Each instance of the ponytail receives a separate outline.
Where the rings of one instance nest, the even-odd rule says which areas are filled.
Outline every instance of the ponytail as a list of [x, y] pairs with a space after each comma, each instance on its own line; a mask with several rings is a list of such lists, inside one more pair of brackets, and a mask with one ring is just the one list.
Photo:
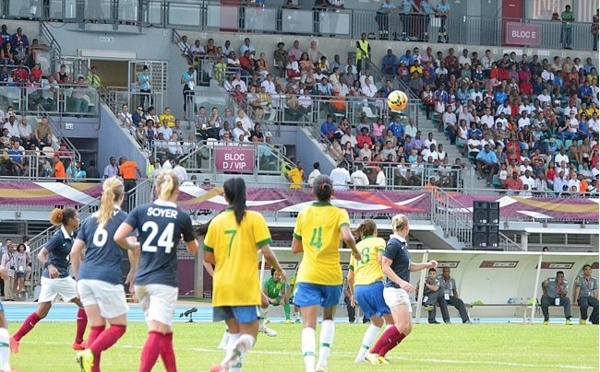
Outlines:
[[171, 170], [166, 170], [160, 172], [156, 179], [156, 187], [158, 195], [161, 199], [166, 200], [170, 199], [173, 195], [173, 194], [177, 192], [179, 188], [179, 180], [176, 174]]
[[377, 228], [376, 224], [373, 220], [369, 219], [367, 219], [362, 222], [353, 232], [355, 238], [362, 238], [366, 236], [370, 236], [375, 235], [375, 232]]
[[103, 193], [101, 198], [101, 202], [97, 218], [99, 227], [102, 227], [112, 218], [115, 205], [124, 195], [124, 187], [123, 183], [118, 179], [114, 177], [104, 180], [103, 187]]
[[231, 178], [226, 181], [223, 186], [226, 199], [233, 210], [235, 215], [237, 224], [241, 224], [246, 210], [246, 188], [244, 180], [241, 178], [237, 177], [235, 178]]
[[329, 202], [331, 197], [333, 194], [333, 185], [331, 179], [326, 175], [318, 175], [313, 183], [313, 192], [317, 198], [319, 202]]
[[77, 215], [77, 211], [73, 208], [70, 207], [62, 209], [60, 208], [56, 208], [50, 213], [49, 221], [54, 225], [66, 225], [71, 218], [75, 218]]
[[408, 224], [408, 219], [406, 215], [402, 214], [396, 214], [392, 219], [392, 231], [395, 232], [401, 230], [403, 230]]

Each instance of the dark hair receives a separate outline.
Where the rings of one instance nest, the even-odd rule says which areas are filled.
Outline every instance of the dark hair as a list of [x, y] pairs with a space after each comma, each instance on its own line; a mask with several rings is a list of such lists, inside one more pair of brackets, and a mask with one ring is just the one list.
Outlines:
[[23, 252], [27, 251], [26, 250], [26, 247], [24, 243], [19, 243], [17, 247], [17, 251], [19, 251], [19, 248], [23, 247]]
[[313, 183], [313, 192], [319, 201], [320, 202], [329, 202], [330, 199], [333, 193], [333, 185], [331, 179], [326, 175], [319, 175]]
[[227, 179], [223, 185], [225, 196], [228, 202], [233, 209], [236, 219], [238, 226], [244, 218], [246, 207], [246, 188], [245, 183], [243, 179], [238, 177]]
[[562, 271], [557, 271], [556, 275], [559, 276], [557, 275], [562, 274], [564, 277], [564, 272]]
[[371, 220], [372, 219], [367, 219], [362, 222], [354, 231], [355, 238], [356, 237], [361, 238], [367, 236], [374, 235], [377, 228], [375, 221]]
[[437, 270], [435, 268], [431, 268], [427, 271], [430, 272], [436, 272], [437, 274]]
[[591, 268], [593, 267], [589, 264], [585, 264], [583, 267], [583, 271], [584, 270], [588, 267]]
[[274, 276], [274, 274], [276, 270], [273, 268], [271, 268], [270, 273], [271, 271], [271, 276]]

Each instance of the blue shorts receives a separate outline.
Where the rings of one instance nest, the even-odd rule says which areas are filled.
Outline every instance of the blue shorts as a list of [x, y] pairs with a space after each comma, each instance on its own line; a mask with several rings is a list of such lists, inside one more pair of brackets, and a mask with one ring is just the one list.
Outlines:
[[383, 294], [384, 285], [382, 281], [378, 281], [369, 285], [355, 285], [355, 297], [356, 301], [362, 310], [365, 317], [370, 319], [372, 316], [376, 315], [380, 317], [386, 314], [391, 314], [390, 308], [389, 308], [384, 299]]
[[253, 305], [248, 306], [227, 306], [213, 307], [213, 321], [226, 321], [233, 318], [240, 324], [248, 324], [252, 323], [260, 318], [260, 311], [259, 306]]
[[343, 289], [343, 285], [324, 285], [308, 283], [297, 283], [295, 290], [294, 301], [295, 306], [304, 307], [319, 305], [325, 308], [336, 306], [339, 302], [340, 297]]

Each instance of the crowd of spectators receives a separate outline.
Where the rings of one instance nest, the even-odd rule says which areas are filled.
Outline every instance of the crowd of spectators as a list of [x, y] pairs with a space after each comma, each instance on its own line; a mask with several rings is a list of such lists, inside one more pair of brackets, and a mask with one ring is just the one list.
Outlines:
[[423, 103], [428, 117], [433, 113], [448, 139], [475, 163], [479, 178], [487, 179], [488, 184], [524, 195], [548, 191], [584, 194], [597, 191], [598, 173], [598, 73], [590, 57], [583, 63], [579, 57], [540, 59], [537, 55], [517, 57], [515, 53], [493, 56], [489, 49], [481, 57], [475, 52], [471, 53], [465, 48], [458, 58], [451, 47], [445, 56], [441, 50], [435, 53], [429, 47], [422, 56], [416, 48], [408, 51], [398, 60], [390, 50], [382, 62], [384, 71], [395, 73]]

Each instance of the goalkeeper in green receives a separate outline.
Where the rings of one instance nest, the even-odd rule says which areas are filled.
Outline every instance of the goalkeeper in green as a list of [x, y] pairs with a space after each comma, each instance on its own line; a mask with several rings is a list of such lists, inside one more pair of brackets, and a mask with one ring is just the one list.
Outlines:
[[263, 287], [263, 293], [266, 294], [269, 304], [273, 306], [277, 306], [282, 305], [284, 310], [286, 320], [285, 321], [286, 324], [292, 323], [290, 315], [291, 311], [289, 301], [287, 294], [287, 284], [282, 279], [278, 273], [276, 273], [274, 269], [271, 269], [271, 277], [264, 282]]

